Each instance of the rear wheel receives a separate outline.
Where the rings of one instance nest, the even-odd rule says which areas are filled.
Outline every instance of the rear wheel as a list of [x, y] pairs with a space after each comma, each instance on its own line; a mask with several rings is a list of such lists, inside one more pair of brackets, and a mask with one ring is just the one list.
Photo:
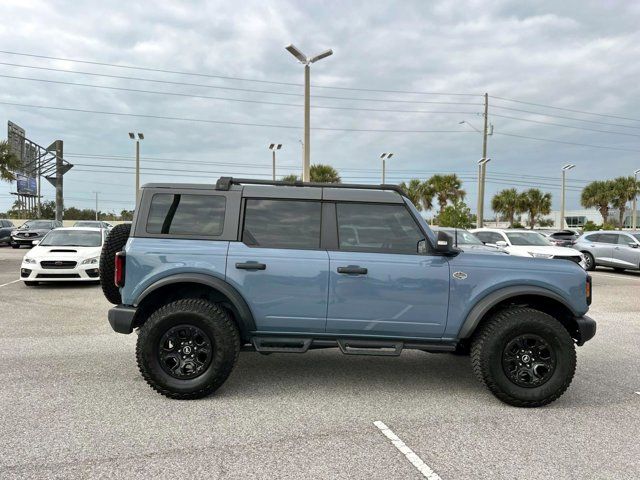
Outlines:
[[498, 312], [480, 327], [472, 344], [471, 355], [473, 370], [476, 375], [498, 399], [511, 405], [521, 407], [539, 407], [552, 402], [561, 396], [571, 383], [576, 367], [576, 357], [574, 343], [568, 332], [557, 320], [542, 312], [527, 307], [513, 307]]
[[595, 266], [596, 267], [594, 258], [592, 254], [588, 252], [582, 252], [585, 258], [586, 269], [587, 271], [591, 271], [595, 270]]
[[208, 301], [199, 299], [182, 299], [163, 306], [152, 314], [139, 330], [136, 350], [138, 367], [147, 383], [158, 392], [168, 397], [178, 399], [195, 399], [209, 395], [221, 386], [230, 374], [237, 360], [240, 348], [240, 338], [236, 326], [223, 309], [217, 305]]

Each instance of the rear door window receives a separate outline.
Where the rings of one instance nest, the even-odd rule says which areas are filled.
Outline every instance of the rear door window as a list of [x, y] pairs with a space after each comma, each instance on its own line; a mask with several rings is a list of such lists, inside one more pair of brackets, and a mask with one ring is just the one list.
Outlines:
[[619, 235], [618, 234], [610, 233], [603, 233], [605, 234], [600, 234], [599, 240], [597, 240], [601, 243], [613, 244], [617, 244]]
[[493, 232], [476, 232], [475, 234], [483, 243], [488, 244], [495, 244], [499, 241], [506, 241], [499, 233]]
[[242, 240], [246, 245], [258, 247], [294, 249], [319, 249], [320, 245], [321, 215], [321, 201], [310, 201], [275, 199], [258, 199], [248, 198], [246, 202]]
[[156, 234], [195, 236], [218, 236], [222, 234], [224, 222], [226, 201], [225, 196], [184, 194], [154, 194], [150, 206], [146, 228], [147, 233]]

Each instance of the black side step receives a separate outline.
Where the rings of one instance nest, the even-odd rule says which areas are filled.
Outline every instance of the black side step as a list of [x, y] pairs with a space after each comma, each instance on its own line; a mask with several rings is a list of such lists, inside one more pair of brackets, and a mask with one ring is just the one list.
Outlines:
[[399, 356], [403, 349], [403, 342], [356, 340], [350, 340], [338, 339], [337, 343], [343, 354], [356, 355], [367, 355], [390, 356]]
[[313, 340], [309, 338], [268, 337], [253, 337], [252, 342], [257, 352], [264, 353], [303, 353], [307, 352]]

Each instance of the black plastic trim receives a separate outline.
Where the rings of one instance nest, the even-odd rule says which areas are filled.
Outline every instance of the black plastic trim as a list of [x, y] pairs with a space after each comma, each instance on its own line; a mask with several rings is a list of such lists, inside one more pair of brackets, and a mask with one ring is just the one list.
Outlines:
[[118, 333], [129, 334], [133, 332], [133, 324], [136, 311], [136, 307], [125, 305], [118, 305], [108, 310], [108, 319], [113, 330]]
[[228, 298], [239, 315], [236, 319], [239, 329], [245, 338], [249, 332], [256, 330], [255, 320], [251, 311], [247, 303], [239, 292], [231, 285], [225, 281], [216, 277], [203, 274], [191, 273], [184, 273], [169, 276], [162, 279], [146, 288], [139, 296], [135, 303], [136, 306], [140, 305], [144, 300], [148, 296], [154, 291], [168, 285], [183, 283], [196, 283], [208, 286], [218, 291]]
[[577, 327], [577, 345], [581, 346], [595, 336], [597, 328], [597, 325], [595, 320], [587, 316], [583, 316], [581, 317], [576, 317], [575, 320]]

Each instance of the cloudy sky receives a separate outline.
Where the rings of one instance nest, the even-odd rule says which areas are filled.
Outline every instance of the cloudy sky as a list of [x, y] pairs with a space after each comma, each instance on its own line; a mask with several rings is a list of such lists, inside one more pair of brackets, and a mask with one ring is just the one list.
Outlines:
[[[66, 159], [76, 165], [65, 177], [66, 206], [92, 207], [94, 190], [100, 192], [101, 210], [117, 211], [134, 206], [133, 145], [126, 132], [141, 131], [146, 137], [142, 144], [142, 181], [214, 182], [221, 174], [270, 178], [271, 160], [267, 145], [272, 142], [285, 144], [278, 156], [278, 175], [301, 172], [303, 68], [283, 47], [292, 42], [310, 56], [331, 47], [335, 54], [312, 67], [312, 162], [334, 165], [346, 182], [380, 182], [380, 152], [396, 154], [388, 163], [389, 181], [425, 178], [436, 172], [455, 172], [463, 178], [469, 205], [475, 210], [477, 160], [481, 157], [482, 137], [461, 120], [481, 129], [482, 94], [489, 92], [489, 117], [495, 132], [489, 139], [488, 199], [499, 188], [539, 186], [552, 193], [558, 209], [560, 167], [575, 162], [568, 193], [568, 208], [579, 208], [579, 188], [591, 180], [627, 175], [640, 166], [640, 3], [630, 1], [494, 2], [434, 1], [372, 2], [314, 1], [172, 2], [3, 0], [0, 6], [0, 121], [11, 120], [26, 129], [28, 138], [47, 147], [54, 139], [63, 139]], [[12, 205], [15, 185], [1, 184], [0, 212]], [[46, 184], [42, 194], [53, 200], [54, 189]]]

